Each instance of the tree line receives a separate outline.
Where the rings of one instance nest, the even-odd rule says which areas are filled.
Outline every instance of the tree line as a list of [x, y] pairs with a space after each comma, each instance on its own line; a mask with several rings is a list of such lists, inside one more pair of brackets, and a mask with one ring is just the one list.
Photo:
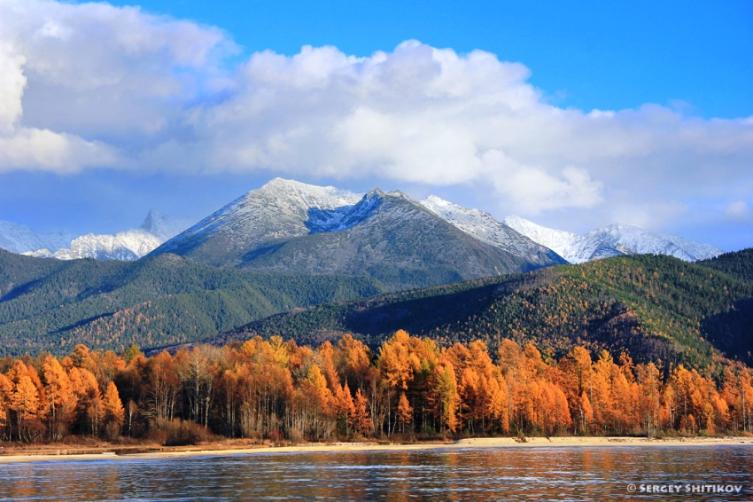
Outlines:
[[[615, 360], [606, 350], [594, 355], [579, 345], [557, 360], [543, 355], [532, 342], [523, 346], [504, 338], [492, 354], [482, 340], [440, 348], [432, 339], [414, 337], [400, 329], [374, 352], [349, 334], [315, 348], [277, 337], [259, 338], [220, 347], [202, 345], [147, 357], [134, 346], [121, 355], [76, 346], [71, 354], [58, 358], [51, 355], [0, 359], [0, 438], [17, 442], [58, 441], [77, 435], [117, 439], [122, 436], [156, 438], [166, 443], [188, 441], [201, 431], [223, 436], [292, 441], [340, 439], [480, 435], [633, 435], [745, 433], [753, 430], [753, 378], [749, 367], [729, 361], [716, 379], [680, 365], [668, 369], [654, 363], [635, 364], [625, 352]], [[165, 436], [165, 431], [190, 431], [175, 438]]]

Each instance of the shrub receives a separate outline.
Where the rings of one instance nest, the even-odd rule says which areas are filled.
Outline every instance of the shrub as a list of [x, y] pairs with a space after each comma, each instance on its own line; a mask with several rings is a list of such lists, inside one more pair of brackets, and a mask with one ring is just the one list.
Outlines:
[[180, 419], [167, 420], [161, 419], [156, 421], [152, 430], [152, 437], [164, 446], [173, 446], [194, 445], [210, 439], [211, 434], [202, 426], [192, 421], [188, 421]]

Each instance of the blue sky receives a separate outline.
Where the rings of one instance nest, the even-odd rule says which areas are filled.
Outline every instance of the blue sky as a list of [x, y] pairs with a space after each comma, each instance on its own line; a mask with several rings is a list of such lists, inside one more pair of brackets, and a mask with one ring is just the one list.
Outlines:
[[[624, 220], [733, 249], [753, 245], [753, 64], [753, 2], [388, 2], [223, 2], [151, 0], [138, 3], [139, 11], [119, 11], [33, 0], [1, 6], [25, 21], [14, 24], [7, 58], [24, 82], [7, 84], [18, 92], [19, 110], [11, 113], [5, 133], [15, 148], [34, 131], [52, 131], [66, 148], [34, 147], [47, 156], [24, 152], [0, 158], [0, 218], [43, 230], [110, 232], [136, 225], [150, 207], [181, 218], [197, 219], [276, 174], [363, 191], [375, 185], [403, 189], [420, 197], [432, 192], [500, 216], [518, 212], [536, 221], [573, 230]], [[375, 81], [363, 67], [385, 66], [374, 51], [383, 51], [397, 78]], [[451, 74], [452, 82], [441, 81], [443, 99], [437, 103], [437, 87], [417, 88], [436, 75], [436, 71]], [[328, 155], [318, 147], [335, 137], [349, 145]], [[71, 75], [44, 59], [53, 49], [57, 62], [70, 60]], [[331, 131], [324, 139], [309, 131], [300, 139], [300, 126]], [[271, 147], [281, 138], [288, 139], [296, 154]], [[249, 112], [264, 96], [271, 100], [269, 111]], [[305, 46], [332, 46], [334, 52], [301, 52]], [[468, 56], [477, 49], [492, 55], [497, 62]], [[373, 137], [381, 150], [375, 152], [364, 147]], [[313, 95], [314, 104], [291, 106]], [[268, 49], [283, 59], [258, 56]], [[111, 2], [115, 7], [132, 6], [135, 2]], [[439, 116], [448, 126], [434, 129]], [[450, 56], [429, 52], [449, 48]], [[131, 33], [144, 34], [145, 39], [131, 40]], [[409, 89], [401, 103], [400, 89]], [[417, 39], [422, 45], [402, 44]]]
[[[251, 1], [151, 0], [137, 3], [146, 10], [193, 19], [225, 29], [248, 52], [270, 48], [286, 54], [294, 54], [304, 45], [334, 45], [349, 54], [368, 55], [377, 50], [389, 50], [406, 39], [417, 39], [436, 47], [449, 47], [462, 52], [481, 49], [493, 52], [502, 59], [522, 62], [533, 70], [532, 82], [547, 93], [551, 100], [564, 106], [616, 109], [634, 107], [644, 103], [683, 103], [702, 116], [735, 117], [753, 114], [753, 66], [749, 60], [753, 45], [753, 4], [749, 1], [643, 1], [605, 2], [596, 0], [517, 2], [487, 1], [299, 1]], [[134, 5], [129, 0], [116, 5]]]

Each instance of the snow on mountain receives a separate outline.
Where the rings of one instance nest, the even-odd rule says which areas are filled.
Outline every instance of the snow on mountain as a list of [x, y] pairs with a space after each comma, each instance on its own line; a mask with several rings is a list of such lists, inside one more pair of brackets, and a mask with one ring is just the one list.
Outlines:
[[317, 186], [280, 178], [275, 178], [259, 188], [249, 192], [207, 217], [158, 248], [157, 253], [174, 252], [180, 254], [199, 254], [212, 263], [215, 257], [239, 254], [259, 244], [308, 234], [317, 229], [336, 227], [351, 207], [361, 199], [359, 195], [329, 186]]
[[308, 213], [309, 219], [305, 222], [311, 233], [342, 231], [351, 227], [366, 219], [370, 214], [380, 206], [383, 201], [383, 194], [378, 189], [365, 195], [354, 205], [349, 205], [337, 207], [333, 209], [329, 209], [309, 208]]
[[35, 232], [26, 226], [4, 221], [0, 221], [0, 248], [16, 253], [22, 253], [41, 248], [58, 248], [67, 244], [71, 238], [69, 235], [62, 233], [39, 233]]
[[506, 224], [532, 240], [553, 250], [571, 263], [581, 263], [586, 261], [614, 256], [637, 254], [656, 254], [673, 256], [686, 261], [693, 261], [711, 258], [722, 252], [710, 245], [692, 242], [678, 237], [651, 232], [636, 226], [615, 224], [580, 234], [545, 227], [517, 216], [512, 216], [504, 219]]
[[480, 240], [518, 256], [524, 257], [537, 262], [542, 256], [549, 260], [557, 258], [548, 246], [544, 246], [507, 225], [498, 221], [490, 214], [477, 209], [468, 209], [433, 195], [419, 202], [426, 208], [461, 230]]
[[63, 248], [51, 253], [51, 257], [64, 260], [87, 258], [119, 260], [135, 260], [150, 252], [161, 244], [162, 240], [153, 234], [139, 229], [135, 229], [111, 234], [86, 234], [73, 239], [68, 248]]
[[505, 224], [535, 242], [552, 250], [561, 256], [570, 263], [576, 263], [579, 258], [578, 235], [570, 232], [544, 227], [533, 222], [517, 216], [510, 216], [503, 220]]
[[422, 204], [399, 192], [384, 192], [376, 188], [363, 196], [329, 187], [316, 186], [278, 178], [236, 200], [159, 247], [153, 254], [173, 253], [215, 266], [237, 266], [294, 273], [329, 273], [349, 275], [367, 274], [387, 284], [412, 287], [528, 270], [565, 262], [561, 257], [500, 224], [484, 213], [465, 209], [434, 197]]
[[111, 234], [96, 234], [90, 233], [79, 236], [70, 241], [67, 246], [54, 249], [43, 247], [24, 253], [28, 255], [42, 257], [50, 257], [65, 260], [87, 258], [117, 260], [135, 260], [149, 253], [175, 234], [180, 230], [176, 224], [162, 215], [151, 210], [140, 227]]
[[500, 222], [487, 213], [476, 209], [468, 209], [435, 196], [417, 202], [398, 192], [383, 193], [379, 190], [360, 195], [330, 186], [318, 186], [280, 178], [276, 178], [259, 188], [247, 193], [181, 233], [181, 225], [151, 210], [140, 227], [112, 234], [87, 234], [71, 239], [61, 234], [38, 234], [23, 226], [0, 221], [0, 247], [13, 252], [64, 259], [85, 258], [135, 260], [155, 250], [159, 253], [171, 252], [199, 257], [209, 263], [224, 265], [231, 261], [241, 263], [248, 259], [247, 252], [273, 252], [275, 243], [311, 234], [340, 232], [358, 225], [377, 212], [386, 197], [400, 197], [418, 206], [478, 240], [538, 266], [560, 263], [562, 259], [575, 263], [617, 255], [650, 253], [670, 255], [689, 261], [708, 258], [721, 253], [716, 248], [671, 236], [661, 235], [628, 225], [612, 225], [581, 234], [548, 228], [514, 215]]

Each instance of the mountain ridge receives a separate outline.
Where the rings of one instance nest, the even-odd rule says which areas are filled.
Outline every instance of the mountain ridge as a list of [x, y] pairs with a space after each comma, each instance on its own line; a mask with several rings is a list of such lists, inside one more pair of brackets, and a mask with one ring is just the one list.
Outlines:
[[152, 254], [173, 253], [211, 265], [278, 271], [287, 270], [302, 274], [321, 273], [351, 275], [365, 273], [395, 289], [430, 285], [510, 272], [522, 271], [564, 262], [560, 257], [516, 234], [514, 238], [529, 245], [525, 253], [481, 240], [401, 192], [385, 192], [376, 188], [361, 196], [331, 187], [322, 187], [278, 178], [242, 196], [156, 249]]
[[[284, 240], [316, 233], [338, 232], [360, 223], [368, 214], [356, 214], [352, 209], [370, 193], [374, 201], [386, 196], [399, 196], [422, 206], [474, 238], [514, 255], [528, 259], [534, 266], [547, 266], [561, 262], [560, 258], [574, 264], [610, 256], [652, 253], [666, 254], [690, 261], [709, 258], [721, 252], [716, 248], [674, 236], [659, 234], [629, 225], [613, 224], [581, 234], [545, 227], [520, 217], [512, 216], [499, 220], [487, 212], [461, 206], [432, 195], [422, 200], [414, 200], [399, 191], [386, 192], [376, 189], [361, 195], [331, 186], [319, 186], [282, 178], [275, 178], [258, 188], [250, 191], [180, 233], [180, 227], [151, 210], [140, 227], [109, 234], [84, 234], [74, 238], [60, 234], [36, 234], [26, 227], [0, 221], [0, 248], [32, 255], [62, 259], [84, 258], [133, 260], [151, 252], [176, 252], [183, 255], [191, 255], [213, 265], [239, 265], [251, 250]], [[204, 241], [217, 228], [213, 245]]]
[[570, 263], [583, 263], [591, 260], [615, 256], [641, 254], [659, 254], [671, 256], [687, 261], [697, 261], [711, 258], [723, 252], [709, 245], [694, 242], [675, 236], [658, 234], [633, 225], [612, 224], [581, 234], [546, 227], [518, 216], [511, 216], [504, 219], [506, 224], [532, 240], [556, 252]]

